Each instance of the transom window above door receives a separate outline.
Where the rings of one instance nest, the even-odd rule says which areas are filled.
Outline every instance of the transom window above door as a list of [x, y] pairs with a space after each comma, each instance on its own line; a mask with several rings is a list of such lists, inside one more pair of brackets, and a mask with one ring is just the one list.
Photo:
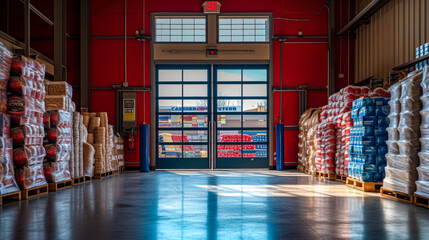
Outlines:
[[195, 42], [206, 42], [206, 17], [204, 16], [199, 17], [195, 16], [155, 16], [155, 42], [174, 42], [178, 43]]

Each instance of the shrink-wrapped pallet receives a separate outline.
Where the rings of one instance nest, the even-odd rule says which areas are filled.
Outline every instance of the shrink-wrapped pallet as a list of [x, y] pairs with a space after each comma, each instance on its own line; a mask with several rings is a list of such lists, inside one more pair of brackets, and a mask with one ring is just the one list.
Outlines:
[[84, 142], [83, 145], [83, 166], [84, 176], [87, 177], [93, 177], [94, 167], [94, 160], [95, 150], [93, 146], [91, 144]]
[[[408, 194], [414, 193], [416, 189], [417, 172], [416, 168], [419, 163], [419, 158], [418, 153], [420, 150], [420, 144], [419, 139], [421, 135], [420, 131], [421, 119], [420, 112], [422, 105], [420, 98], [422, 94], [422, 89], [421, 84], [423, 75], [421, 71], [414, 71], [407, 76], [404, 80], [393, 85], [390, 89], [392, 93], [392, 98], [389, 104], [391, 107], [391, 112], [389, 116], [390, 122], [388, 130], [388, 153], [386, 156], [387, 159], [386, 176], [383, 183], [384, 188]], [[397, 106], [399, 101], [400, 107]]]
[[89, 133], [93, 133], [95, 128], [101, 127], [100, 126], [100, 118], [98, 117], [91, 117], [90, 120], [88, 130]]
[[47, 184], [43, 172], [43, 160], [46, 154], [43, 144], [43, 137], [45, 134], [43, 121], [43, 117], [45, 110], [45, 86], [43, 82], [45, 73], [45, 66], [29, 58], [19, 56], [13, 58], [11, 68], [10, 75], [13, 80], [9, 85], [8, 89], [10, 96], [7, 102], [7, 110], [11, 115], [11, 133], [13, 140], [13, 157], [15, 165], [15, 173], [16, 181], [22, 190]]
[[419, 166], [417, 167], [418, 177], [418, 181], [416, 181], [416, 194], [424, 197], [429, 198], [429, 66], [427, 66], [423, 69], [422, 76], [422, 83], [421, 81], [422, 92], [423, 92], [421, 97], [422, 105], [422, 109], [420, 113], [422, 117], [421, 127], [420, 125], [421, 135], [420, 141], [421, 143], [421, 152], [419, 152]]
[[304, 126], [305, 122], [310, 118], [315, 109], [307, 109], [301, 116], [298, 124], [299, 128], [298, 141], [298, 168], [306, 166], [305, 165], [305, 160], [307, 152], [306, 151], [306, 130]]

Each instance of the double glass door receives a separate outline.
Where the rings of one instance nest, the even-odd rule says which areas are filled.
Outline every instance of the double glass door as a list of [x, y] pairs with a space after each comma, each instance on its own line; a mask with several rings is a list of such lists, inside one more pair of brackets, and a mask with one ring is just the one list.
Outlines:
[[157, 124], [157, 169], [205, 169], [252, 168], [268, 168], [268, 75], [266, 66], [238, 66], [234, 65], [222, 66], [157, 66]]

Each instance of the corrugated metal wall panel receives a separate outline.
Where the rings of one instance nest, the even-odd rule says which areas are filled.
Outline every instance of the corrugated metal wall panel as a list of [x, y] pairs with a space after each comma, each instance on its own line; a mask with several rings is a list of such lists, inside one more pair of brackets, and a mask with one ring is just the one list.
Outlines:
[[[415, 48], [429, 41], [429, 1], [425, 0], [391, 0], [388, 4], [381, 9], [371, 19], [370, 24], [361, 26], [356, 32], [355, 77], [357, 82], [369, 77], [385, 78], [392, 68], [398, 65], [411, 60], [415, 58]], [[356, 5], [356, 9], [363, 9], [367, 1], [357, 1]]]

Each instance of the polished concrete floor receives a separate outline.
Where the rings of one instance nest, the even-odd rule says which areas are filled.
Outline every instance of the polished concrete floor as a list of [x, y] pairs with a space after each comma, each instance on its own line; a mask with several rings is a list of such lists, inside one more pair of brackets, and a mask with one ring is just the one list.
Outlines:
[[17, 240], [34, 239], [171, 239], [374, 239], [429, 239], [429, 210], [388, 199], [380, 198], [378, 194], [364, 193], [348, 188], [344, 184], [315, 178], [295, 171], [158, 171], [145, 174], [130, 172], [85, 184], [35, 199], [8, 204], [0, 208], [0, 240], [13, 239]]

